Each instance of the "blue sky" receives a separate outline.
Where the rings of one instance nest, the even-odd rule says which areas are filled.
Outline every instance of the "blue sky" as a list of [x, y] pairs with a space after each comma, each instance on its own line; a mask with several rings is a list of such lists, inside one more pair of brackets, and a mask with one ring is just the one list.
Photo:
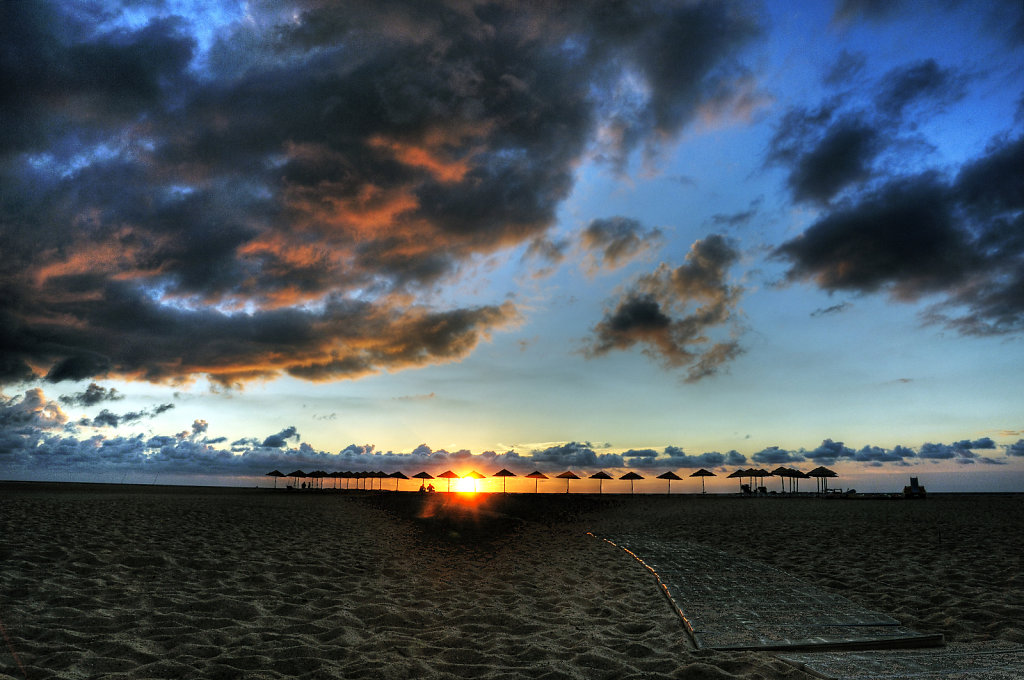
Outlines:
[[554, 10], [502, 3], [382, 4], [356, 10], [309, 3], [140, 3], [5, 3], [0, 150], [0, 317], [0, 478], [251, 484], [266, 468], [526, 470], [677, 469], [830, 465], [859, 490], [894, 490], [912, 473], [942, 490], [1018, 490], [1024, 480], [1023, 364], [1024, 302], [1024, 13], [1019, 2], [882, 3], [846, 0], [833, 3], [639, 3]]

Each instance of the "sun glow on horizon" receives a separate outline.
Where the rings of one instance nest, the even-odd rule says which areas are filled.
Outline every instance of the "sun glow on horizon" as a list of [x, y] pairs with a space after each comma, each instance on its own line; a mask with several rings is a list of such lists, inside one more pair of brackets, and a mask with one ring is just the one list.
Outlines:
[[470, 494], [476, 493], [479, 491], [477, 482], [478, 481], [470, 477], [464, 477], [453, 481], [452, 490], [459, 493]]

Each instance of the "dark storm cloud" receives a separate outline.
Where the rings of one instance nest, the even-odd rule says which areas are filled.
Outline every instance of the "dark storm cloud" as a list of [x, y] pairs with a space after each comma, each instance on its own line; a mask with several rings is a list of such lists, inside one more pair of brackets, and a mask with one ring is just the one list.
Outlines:
[[23, 380], [39, 374], [54, 382], [112, 376], [165, 382], [204, 373], [225, 384], [286, 374], [312, 380], [330, 380], [461, 359], [492, 331], [517, 320], [512, 305], [433, 309], [423, 293], [455, 280], [467, 260], [528, 243], [543, 243], [582, 159], [593, 152], [619, 162], [635, 149], [653, 153], [697, 116], [745, 106], [751, 76], [737, 55], [758, 33], [757, 19], [739, 2], [650, 2], [621, 4], [494, 4], [454, 7], [435, 4], [252, 3], [247, 20], [217, 26], [208, 53], [189, 17], [132, 18], [133, 29], [116, 24], [117, 15], [55, 3], [2, 3], [0, 33], [0, 128], [0, 380]]
[[787, 275], [790, 280], [812, 280], [825, 290], [868, 293], [886, 290], [896, 299], [914, 301], [932, 293], [940, 296], [923, 317], [929, 322], [942, 324], [966, 335], [1011, 334], [1024, 329], [1024, 216], [1024, 138], [994, 140], [986, 154], [963, 167], [952, 181], [933, 173], [896, 178], [825, 215], [796, 238], [777, 247], [775, 255], [791, 263]]
[[966, 76], [949, 69], [944, 69], [932, 58], [890, 70], [880, 81], [875, 101], [876, 109], [889, 116], [902, 116], [905, 108], [913, 104], [930, 105], [940, 108], [963, 98], [966, 93]]
[[992, 450], [996, 448], [995, 442], [989, 436], [975, 440], [961, 440], [953, 444], [954, 447], [967, 449]]
[[852, 458], [855, 454], [854, 450], [844, 445], [844, 442], [836, 442], [831, 439], [825, 439], [817, 448], [804, 454], [807, 459], [817, 462], [834, 462], [842, 458]]
[[[505, 467], [521, 475], [535, 468], [554, 473], [569, 468], [581, 473], [605, 468], [670, 469], [718, 468], [747, 465], [747, 457], [737, 451], [688, 454], [680, 447], [667, 445], [661, 453], [653, 449], [631, 449], [620, 454], [596, 452], [588, 442], [570, 442], [520, 454], [514, 451], [473, 453], [464, 449], [451, 452], [422, 444], [409, 453], [381, 452], [372, 444], [351, 444], [334, 453], [319, 450], [305, 442], [300, 444], [298, 431], [292, 426], [266, 438], [247, 437], [234, 441], [227, 450], [216, 446], [225, 442], [225, 437], [206, 437], [210, 424], [203, 420], [194, 421], [190, 430], [174, 435], [104, 437], [101, 433], [81, 440], [58, 405], [36, 387], [17, 398], [0, 397], [0, 474], [9, 475], [30, 474], [34, 477], [73, 474], [101, 478], [106, 475], [174, 473], [188, 475], [261, 476], [271, 469], [376, 470], [413, 472], [423, 469], [436, 473], [449, 468], [464, 470], [473, 465], [486, 475]], [[1007, 461], [980, 456], [971, 449], [994, 450], [998, 447], [990, 437], [944, 444], [926, 443], [918, 452], [900, 445], [890, 449], [869, 445], [855, 451], [828, 438], [813, 451], [769, 447], [752, 455], [755, 462], [767, 465], [812, 460], [817, 463], [848, 462], [869, 466], [918, 464], [945, 460], [961, 464], [1003, 464]], [[1007, 458], [1024, 455], [1024, 440], [1003, 447]], [[111, 414], [123, 426], [123, 416]]]
[[59, 397], [59, 401], [67, 405], [90, 406], [106, 401], [116, 401], [125, 398], [114, 388], [107, 389], [95, 383], [90, 383], [84, 392], [68, 395], [63, 395]]
[[296, 428], [293, 425], [276, 434], [266, 437], [260, 446], [272, 448], [281, 448], [287, 446], [287, 440], [292, 439], [298, 442], [300, 438]]
[[552, 446], [542, 450], [531, 450], [530, 458], [532, 462], [538, 465], [540, 469], [549, 471], [564, 468], [595, 469], [607, 467], [611, 468], [622, 467], [624, 463], [622, 456], [615, 454], [598, 454], [591, 448], [589, 443], [570, 442], [565, 444]]
[[552, 240], [546, 237], [540, 237], [531, 241], [523, 257], [524, 261], [535, 260], [542, 264], [534, 270], [533, 277], [538, 278], [550, 275], [565, 258], [570, 244], [567, 239]]
[[734, 336], [738, 331], [737, 304], [743, 288], [728, 284], [728, 270], [740, 257], [731, 241], [715, 233], [694, 243], [683, 264], [675, 268], [663, 262], [655, 272], [638, 278], [593, 330], [593, 337], [584, 351], [588, 357], [597, 357], [614, 350], [626, 350], [637, 344], [644, 345], [644, 353], [672, 368], [685, 368], [690, 382], [713, 375], [743, 351], [734, 337], [715, 340], [708, 333], [725, 326]]
[[800, 462], [806, 460], [805, 457], [796, 452], [791, 451], [775, 446], [770, 446], [755, 453], [750, 457], [756, 462], [765, 465], [775, 465], [779, 464]]
[[581, 233], [581, 242], [584, 248], [595, 253], [592, 270], [596, 271], [614, 269], [623, 266], [645, 252], [657, 246], [661, 241], [663, 233], [657, 228], [648, 228], [635, 219], [620, 216], [594, 219]]
[[640, 461], [652, 459], [658, 456], [658, 452], [653, 449], [630, 449], [621, 453], [621, 456], [625, 459], [632, 461], [633, 459]]
[[99, 133], [98, 129], [129, 121], [140, 113], [162, 105], [169, 92], [177, 90], [188, 80], [186, 68], [194, 50], [194, 40], [181, 32], [184, 25], [174, 19], [156, 20], [139, 30], [93, 35], [90, 27], [60, 4], [54, 7], [42, 2], [14, 2], [0, 5], [0, 42], [5, 46], [0, 58], [1, 105], [5, 123], [0, 129], [0, 153], [35, 152], [44, 144], [48, 149], [67, 150], [62, 144], [61, 134], [74, 126], [76, 136], [89, 138]]
[[91, 419], [84, 418], [77, 423], [82, 426], [101, 427], [115, 427], [136, 423], [146, 418], [153, 418], [175, 407], [173, 403], [160, 404], [152, 410], [133, 411], [121, 414], [113, 413], [108, 409], [104, 409]]
[[681, 447], [667, 446], [664, 450], [665, 455], [651, 462], [651, 467], [661, 467], [695, 469], [702, 468], [712, 468], [745, 463], [746, 457], [733, 450], [724, 454], [719, 452], [706, 452], [695, 455], [686, 454]]
[[890, 20], [904, 14], [919, 12], [923, 10], [936, 11], [966, 7], [970, 12], [982, 14], [985, 18], [985, 24], [988, 31], [1013, 47], [1024, 45], [1024, 8], [1018, 0], [996, 0], [981, 4], [967, 0], [945, 0], [944, 2], [924, 4], [907, 0], [840, 0], [836, 6], [833, 17], [836, 22], [846, 24], [863, 20], [878, 22]]
[[958, 462], [972, 462], [981, 456], [971, 451], [971, 442], [965, 440], [954, 444], [926, 443], [921, 446], [918, 452], [918, 457], [925, 460], [954, 460]]
[[33, 388], [25, 392], [23, 396], [9, 398], [0, 393], [0, 431], [10, 431], [19, 432], [41, 430], [49, 430], [62, 428], [68, 421], [67, 415], [63, 411], [57, 402], [48, 400], [41, 388]]
[[728, 214], [720, 213], [712, 215], [710, 219], [711, 223], [717, 226], [729, 228], [737, 228], [748, 225], [758, 213], [760, 206], [763, 201], [763, 197], [759, 197], [752, 201], [749, 208], [743, 211]]
[[911, 449], [901, 446], [897, 446], [892, 449], [886, 449], [881, 447], [870, 445], [866, 445], [853, 454], [852, 460], [859, 462], [867, 463], [873, 466], [878, 466], [884, 463], [899, 463], [903, 462], [908, 458], [912, 458], [916, 457], [916, 453]]
[[[817, 108], [796, 108], [788, 112], [777, 126], [766, 155], [767, 166], [782, 166], [788, 172], [787, 183], [794, 200], [826, 206], [850, 190], [866, 185], [886, 171], [885, 159], [897, 166], [904, 153], [891, 158], [897, 149], [920, 146], [921, 142], [914, 134], [920, 120], [965, 97], [967, 75], [951, 68], [943, 68], [933, 58], [900, 66], [889, 71], [874, 84], [873, 106], [865, 110], [847, 105], [843, 97], [832, 97]], [[856, 59], [844, 53], [835, 69], [850, 71]], [[838, 78], [838, 70], [830, 76]]]
[[792, 156], [788, 181], [789, 187], [796, 201], [826, 203], [847, 186], [868, 179], [872, 173], [872, 163], [883, 148], [879, 130], [859, 116], [851, 115], [833, 121], [814, 138], [799, 137], [797, 146], [789, 146], [790, 140], [784, 138], [794, 133], [787, 125], [805, 125], [806, 121], [785, 121], [772, 143], [771, 160], [779, 163]]

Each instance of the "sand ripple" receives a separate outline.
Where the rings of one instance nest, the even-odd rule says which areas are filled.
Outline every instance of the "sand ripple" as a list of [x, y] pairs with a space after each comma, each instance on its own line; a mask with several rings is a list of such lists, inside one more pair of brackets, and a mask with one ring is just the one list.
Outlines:
[[[900, 619], [919, 630], [942, 632], [951, 639], [1024, 641], [1024, 581], [1020, 567], [1020, 500], [989, 499], [966, 508], [936, 498], [921, 504], [662, 498], [586, 501], [521, 498], [489, 515], [453, 514], [417, 519], [386, 494], [358, 499], [343, 494], [138, 488], [13, 485], [0, 494], [0, 617], [29, 678], [525, 678], [808, 678], [803, 673], [764, 654], [696, 652], [647, 573], [631, 559], [583, 531], [651, 530], [666, 538], [695, 541], [755, 556]], [[7, 648], [0, 648], [0, 679], [24, 677]]]

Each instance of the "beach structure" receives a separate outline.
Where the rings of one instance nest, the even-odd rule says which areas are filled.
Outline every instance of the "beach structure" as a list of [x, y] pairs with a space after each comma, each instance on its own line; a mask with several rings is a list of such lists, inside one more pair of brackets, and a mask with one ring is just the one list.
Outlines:
[[644, 478], [642, 476], [632, 471], [630, 471], [620, 477], [619, 480], [629, 480], [630, 484], [631, 494], [633, 494], [634, 489], [633, 485], [635, 480], [639, 480]]
[[741, 468], [736, 470], [732, 473], [727, 476], [727, 478], [735, 478], [739, 479], [740, 487], [740, 492], [743, 492], [743, 485], [742, 481], [745, 476], [747, 471]]
[[793, 475], [793, 479], [795, 483], [796, 493], [799, 493], [799, 483], [801, 479], [808, 479], [810, 478], [808, 474], [798, 469], [792, 469]]
[[285, 476], [293, 478], [293, 486], [298, 487], [298, 479], [307, 477], [306, 473], [300, 469], [296, 469]]
[[668, 471], [660, 475], [658, 475], [657, 479], [663, 479], [668, 480], [668, 489], [667, 493], [671, 495], [671, 481], [675, 480], [680, 481], [682, 478], [672, 471]]
[[838, 477], [837, 473], [823, 466], [820, 466], [807, 473], [807, 477], [813, 477], [817, 479], [817, 483], [818, 493], [827, 493], [828, 489], [827, 482], [828, 479]]
[[421, 479], [421, 489], [425, 489], [425, 485], [427, 480], [434, 479], [434, 476], [425, 471], [422, 471], [413, 475], [412, 474], [412, 478]]
[[322, 481], [327, 475], [326, 471], [320, 470], [315, 470], [309, 474], [312, 481], [313, 488], [317, 488], [318, 489], [322, 488]]
[[515, 474], [510, 471], [506, 469], [502, 469], [492, 475], [492, 476], [497, 477], [501, 477], [503, 484], [502, 492], [505, 493], [506, 491], [506, 478], [516, 476]]
[[450, 470], [447, 470], [439, 475], [438, 474], [438, 478], [444, 478], [448, 480], [447, 485], [447, 491], [450, 492], [451, 479], [458, 479], [459, 477], [457, 474]]
[[265, 474], [265, 476], [270, 476], [274, 478], [274, 487], [276, 490], [277, 478], [286, 476], [281, 472], [276, 469]]
[[405, 474], [400, 471], [395, 471], [388, 476], [395, 479], [395, 491], [398, 491], [399, 480], [405, 479], [409, 479]]
[[[766, 493], [767, 489], [763, 485], [763, 479], [772, 474], [766, 470], [758, 468], [752, 468], [747, 471], [751, 481], [751, 488], [754, 493]], [[758, 482], [754, 482], [755, 478]]]
[[566, 471], [556, 476], [558, 478], [562, 478], [566, 479], [566, 493], [569, 493], [569, 480], [573, 479], [577, 479], [581, 478], [570, 470]]
[[539, 471], [536, 470], [524, 476], [535, 479], [535, 494], [538, 490], [538, 484], [540, 479], [548, 479], [548, 477]]
[[475, 470], [468, 473], [464, 478], [470, 478], [474, 480], [474, 492], [478, 491], [477, 486], [477, 481], [481, 479], [485, 478], [485, 476]]
[[785, 487], [786, 479], [792, 475], [790, 469], [784, 466], [780, 466], [771, 472], [771, 476], [778, 476], [780, 479], [780, 492], [785, 492]]
[[591, 479], [599, 479], [599, 494], [603, 493], [603, 481], [605, 480], [612, 479], [612, 477], [603, 471], [600, 471], [590, 476]]
[[917, 477], [910, 477], [910, 486], [905, 486], [903, 490], [903, 497], [907, 499], [926, 499], [926, 488], [920, 485]]
[[702, 485], [702, 494], [706, 494], [704, 477], [716, 476], [715, 474], [707, 470], [702, 468], [691, 474], [690, 477], [700, 477]]

